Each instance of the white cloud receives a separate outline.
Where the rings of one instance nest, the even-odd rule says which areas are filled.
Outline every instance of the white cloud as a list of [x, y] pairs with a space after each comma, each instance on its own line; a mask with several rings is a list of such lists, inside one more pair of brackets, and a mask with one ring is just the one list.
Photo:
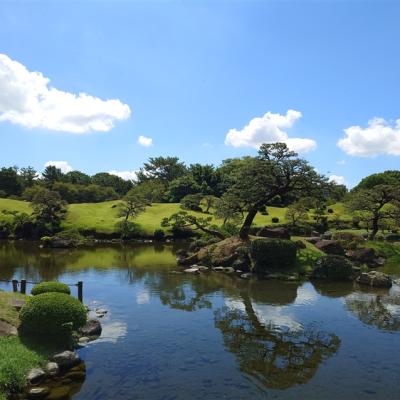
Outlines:
[[73, 169], [71, 165], [66, 161], [49, 161], [45, 163], [45, 167], [52, 166], [54, 166], [62, 171], [62, 173], [67, 173], [72, 171]]
[[6, 54], [0, 54], [0, 121], [6, 121], [29, 128], [43, 128], [51, 130], [79, 134], [95, 131], [109, 131], [117, 120], [126, 120], [130, 115], [131, 111], [128, 105], [124, 104], [119, 99], [105, 100], [83, 93], [75, 94], [59, 90], [49, 85], [51, 81], [39, 72], [31, 72], [22, 64], [11, 59]]
[[329, 177], [329, 181], [332, 182], [333, 182], [339, 185], [347, 185], [347, 181], [346, 181], [345, 177], [337, 175], [330, 175]]
[[289, 138], [286, 129], [291, 128], [297, 120], [299, 120], [302, 116], [301, 112], [293, 110], [288, 110], [286, 115], [276, 114], [268, 112], [262, 117], [253, 118], [242, 130], [230, 129], [226, 136], [225, 144], [235, 147], [252, 147], [257, 148], [263, 143], [267, 143], [282, 142], [286, 143], [291, 150], [301, 153], [305, 153], [314, 150], [317, 146], [316, 142], [312, 139], [300, 138]]
[[346, 160], [340, 160], [336, 162], [338, 163], [336, 164], [341, 165], [345, 165], [347, 163]]
[[345, 136], [338, 141], [338, 146], [346, 153], [353, 156], [370, 157], [381, 155], [391, 155], [400, 156], [400, 119], [396, 120], [394, 124], [391, 124], [382, 118], [374, 118], [368, 122], [368, 126], [365, 128], [358, 126], [354, 126], [344, 129]]
[[126, 180], [135, 180], [137, 176], [136, 171], [122, 171], [112, 170], [108, 172], [110, 174], [118, 176], [123, 179]]
[[153, 139], [151, 138], [146, 137], [141, 135], [140, 137], [139, 135], [138, 142], [139, 144], [145, 147], [149, 147], [153, 145]]

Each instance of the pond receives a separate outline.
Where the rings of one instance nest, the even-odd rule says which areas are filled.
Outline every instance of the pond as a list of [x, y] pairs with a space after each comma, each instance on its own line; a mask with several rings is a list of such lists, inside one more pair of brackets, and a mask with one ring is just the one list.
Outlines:
[[[84, 281], [84, 300], [86, 304], [106, 308], [109, 312], [103, 320], [104, 331], [100, 339], [79, 350], [87, 368], [86, 380], [73, 396], [73, 400], [122, 399], [176, 400], [199, 399], [358, 399], [400, 399], [400, 288], [396, 285], [390, 290], [366, 290], [352, 284], [321, 284], [241, 279], [234, 276], [215, 272], [197, 276], [170, 273], [176, 269], [175, 254], [180, 245], [158, 245], [103, 246], [74, 250], [40, 250], [36, 243], [0, 243], [0, 279], [57, 280], [68, 283]], [[1, 283], [0, 288], [11, 291], [10, 284]]]

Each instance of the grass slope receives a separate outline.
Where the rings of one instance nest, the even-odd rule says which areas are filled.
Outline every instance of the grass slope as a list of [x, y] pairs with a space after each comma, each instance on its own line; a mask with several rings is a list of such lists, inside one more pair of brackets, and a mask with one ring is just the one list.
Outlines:
[[[110, 234], [115, 231], [115, 225], [121, 218], [118, 217], [118, 207], [119, 201], [109, 201], [100, 203], [94, 203], [72, 204], [68, 206], [67, 218], [63, 224], [64, 229], [75, 228], [81, 231], [96, 231], [100, 233]], [[179, 203], [155, 203], [143, 213], [138, 216], [135, 221], [142, 226], [143, 230], [148, 234], [152, 234], [154, 230], [159, 229], [162, 219], [181, 210]], [[269, 215], [262, 215], [258, 213], [253, 224], [257, 226], [274, 225], [271, 218], [279, 218], [279, 224], [286, 222], [286, 208], [270, 207], [267, 208]], [[29, 202], [6, 199], [0, 199], [0, 220], [9, 220], [10, 216], [1, 213], [2, 210], [12, 211], [12, 210], [29, 213], [32, 211]], [[350, 219], [343, 204], [339, 203], [329, 207], [333, 209], [335, 214], [328, 214], [331, 220], [337, 213], [341, 219], [346, 220]], [[207, 218], [208, 214], [192, 212], [195, 215]], [[216, 220], [217, 225], [221, 223], [221, 221]]]

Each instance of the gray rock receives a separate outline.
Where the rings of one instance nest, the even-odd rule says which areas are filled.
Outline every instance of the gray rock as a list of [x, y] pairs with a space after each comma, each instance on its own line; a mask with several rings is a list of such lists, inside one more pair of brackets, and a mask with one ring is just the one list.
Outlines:
[[316, 237], [311, 237], [305, 238], [306, 241], [312, 244], [315, 244], [321, 240], [322, 239], [318, 236], [314, 236]]
[[82, 335], [87, 336], [100, 336], [102, 331], [102, 327], [100, 322], [96, 319], [93, 318], [88, 320], [84, 326], [79, 330]]
[[197, 266], [197, 268], [201, 271], [208, 271], [209, 269], [209, 267], [203, 266]]
[[109, 312], [105, 309], [101, 308], [97, 309], [96, 308], [95, 313], [96, 313], [98, 317], [102, 317], [104, 316]]
[[359, 284], [370, 285], [368, 286], [375, 287], [390, 288], [392, 285], [392, 279], [387, 275], [381, 272], [375, 271], [371, 271], [369, 272], [365, 272], [361, 273], [359, 277], [356, 280]]
[[46, 370], [48, 374], [48, 375], [53, 376], [57, 376], [60, 370], [60, 369], [57, 363], [53, 362], [48, 362], [46, 366]]
[[199, 272], [199, 268], [196, 267], [190, 267], [192, 268], [188, 268], [183, 271], [186, 273], [198, 274], [200, 271]]
[[38, 368], [34, 368], [28, 373], [27, 378], [29, 384], [33, 385], [37, 385], [39, 384], [45, 379], [46, 375], [46, 374], [42, 369]]
[[218, 267], [215, 267], [214, 266], [213, 271], [220, 272], [224, 271], [224, 267], [220, 266], [216, 266]]
[[315, 243], [315, 247], [327, 254], [337, 255], [344, 256], [345, 252], [339, 241], [333, 240], [320, 240], [319, 242]]
[[80, 346], [84, 346], [90, 342], [90, 338], [85, 336], [80, 338], [79, 337], [78, 343]]
[[42, 399], [48, 396], [50, 392], [50, 390], [48, 387], [42, 386], [44, 387], [35, 387], [30, 389], [28, 393], [29, 400], [30, 399]]
[[69, 369], [76, 365], [80, 363], [81, 361], [77, 354], [75, 352], [69, 351], [64, 351], [53, 356], [53, 361], [57, 363], [61, 369]]
[[281, 227], [277, 228], [263, 227], [257, 232], [257, 236], [261, 237], [274, 238], [278, 238], [283, 239], [290, 240], [290, 235], [289, 231], [285, 228]]
[[235, 271], [235, 269], [231, 267], [224, 267], [223, 271], [226, 273], [234, 273]]
[[16, 328], [10, 324], [4, 321], [1, 321], [0, 319], [0, 337], [3, 336], [14, 336], [18, 335], [18, 332]]
[[239, 276], [243, 279], [249, 279], [253, 276], [252, 275], [251, 273], [245, 273]]

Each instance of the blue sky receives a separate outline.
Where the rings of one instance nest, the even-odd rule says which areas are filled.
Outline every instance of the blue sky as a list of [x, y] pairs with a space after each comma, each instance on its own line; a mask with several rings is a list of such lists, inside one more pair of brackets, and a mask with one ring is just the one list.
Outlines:
[[[400, 2], [371, 1], [213, 1], [116, 1], [32, 2], [1, 1], [0, 6], [0, 99], [0, 165], [31, 165], [40, 170], [47, 161], [65, 161], [74, 168], [90, 173], [101, 171], [135, 171], [151, 156], [176, 155], [186, 162], [219, 163], [222, 159], [256, 153], [256, 143], [265, 138], [285, 137], [296, 147], [302, 143], [308, 151], [303, 154], [321, 173], [343, 177], [350, 186], [367, 174], [388, 169], [397, 169], [400, 153], [400, 103], [398, 95], [400, 86]], [[39, 71], [49, 82], [27, 82], [24, 75]], [[78, 93], [87, 93], [91, 98], [80, 98]], [[137, 142], [141, 135], [144, 139], [145, 146]], [[44, 91], [37, 95], [35, 84]], [[346, 138], [339, 147], [337, 141]], [[304, 142], [293, 138], [310, 139]]]

